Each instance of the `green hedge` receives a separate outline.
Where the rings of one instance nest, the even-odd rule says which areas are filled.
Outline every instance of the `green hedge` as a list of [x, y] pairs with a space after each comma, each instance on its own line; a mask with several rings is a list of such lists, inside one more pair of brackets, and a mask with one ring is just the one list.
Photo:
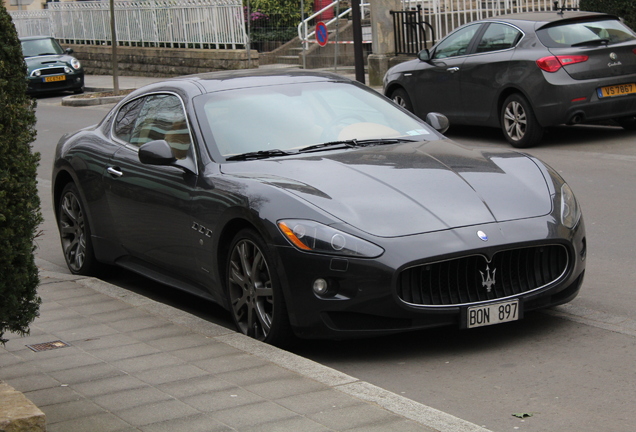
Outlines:
[[29, 326], [38, 315], [40, 300], [36, 292], [39, 280], [33, 254], [36, 231], [42, 220], [37, 192], [36, 173], [40, 155], [32, 152], [31, 145], [35, 138], [35, 101], [26, 95], [26, 66], [23, 59], [21, 46], [13, 23], [3, 3], [0, 7], [0, 189], [0, 343], [5, 343], [4, 332], [13, 332], [21, 335], [28, 334]]
[[588, 11], [608, 13], [616, 15], [624, 19], [626, 24], [632, 29], [636, 29], [636, 7], [634, 4], [634, 0], [580, 0], [579, 7], [581, 11]]

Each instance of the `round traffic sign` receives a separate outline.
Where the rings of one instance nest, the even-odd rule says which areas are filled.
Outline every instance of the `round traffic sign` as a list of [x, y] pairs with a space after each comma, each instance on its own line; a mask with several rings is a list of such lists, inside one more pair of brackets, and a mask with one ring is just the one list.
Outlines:
[[315, 31], [316, 40], [319, 45], [323, 47], [327, 44], [328, 40], [328, 34], [327, 27], [323, 21], [317, 23]]

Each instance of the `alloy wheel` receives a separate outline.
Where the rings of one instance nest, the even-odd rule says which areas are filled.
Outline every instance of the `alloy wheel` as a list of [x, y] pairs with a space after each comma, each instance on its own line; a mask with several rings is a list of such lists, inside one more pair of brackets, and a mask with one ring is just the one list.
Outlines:
[[87, 233], [86, 228], [85, 215], [78, 197], [72, 191], [68, 191], [61, 199], [59, 219], [60, 233], [63, 251], [66, 260], [68, 265], [73, 272], [80, 272], [84, 265], [86, 258], [86, 248], [87, 250], [86, 237]]
[[259, 340], [265, 340], [270, 332], [273, 324], [274, 304], [274, 296], [273, 283], [266, 258], [263, 252], [255, 243], [247, 239], [242, 239], [236, 243], [230, 255], [229, 268], [229, 294], [233, 315], [240, 330], [245, 334]]
[[526, 113], [522, 104], [516, 101], [511, 101], [506, 107], [503, 118], [504, 122], [504, 126], [506, 133], [512, 140], [517, 141], [521, 140], [526, 133], [527, 127], [527, 120]]

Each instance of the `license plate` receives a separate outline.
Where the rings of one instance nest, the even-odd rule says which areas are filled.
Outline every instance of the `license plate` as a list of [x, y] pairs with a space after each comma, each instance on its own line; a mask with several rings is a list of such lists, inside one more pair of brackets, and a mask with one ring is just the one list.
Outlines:
[[512, 301], [502, 302], [484, 305], [469, 307], [466, 311], [467, 314], [466, 319], [467, 328], [473, 328], [496, 324], [519, 320], [519, 300], [514, 300]]
[[636, 84], [632, 83], [628, 83], [630, 84], [626, 84], [610, 86], [602, 87], [597, 90], [599, 98], [620, 96], [625, 95], [632, 94], [636, 93]]
[[43, 80], [45, 82], [51, 82], [62, 81], [66, 80], [66, 76], [65, 75], [62, 75], [58, 76], [54, 76], [44, 77]]

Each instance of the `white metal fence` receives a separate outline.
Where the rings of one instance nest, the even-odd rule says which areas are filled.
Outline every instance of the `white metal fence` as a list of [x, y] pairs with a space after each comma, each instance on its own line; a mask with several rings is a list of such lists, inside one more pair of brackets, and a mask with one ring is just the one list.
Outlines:
[[[247, 41], [244, 22], [244, 14], [241, 0], [145, 0], [141, 1], [115, 1], [116, 36], [120, 45], [151, 47], [171, 47], [217, 49], [230, 49], [243, 48]], [[94, 44], [109, 44], [111, 40], [109, 2], [91, 1], [63, 2], [48, 3], [48, 10], [40, 11], [48, 15], [48, 32], [45, 24], [34, 24], [46, 20], [29, 12], [11, 13], [12, 17], [20, 36], [39, 34], [48, 34], [65, 43]]]

